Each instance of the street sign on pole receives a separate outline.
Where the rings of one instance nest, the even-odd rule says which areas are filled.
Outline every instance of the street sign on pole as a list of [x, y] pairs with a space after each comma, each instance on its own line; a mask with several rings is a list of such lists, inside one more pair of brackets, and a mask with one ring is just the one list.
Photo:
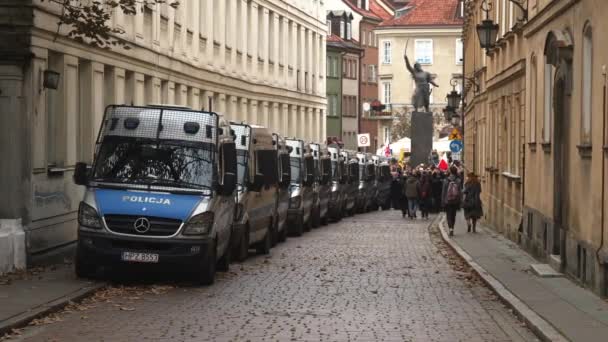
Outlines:
[[457, 153], [461, 152], [463, 148], [463, 144], [461, 140], [452, 140], [450, 143], [449, 147], [452, 153]]
[[449, 140], [462, 140], [462, 136], [457, 128], [453, 128], [453, 129], [449, 137]]
[[370, 147], [370, 135], [369, 133], [366, 133], [362, 134], [358, 134], [358, 147]]

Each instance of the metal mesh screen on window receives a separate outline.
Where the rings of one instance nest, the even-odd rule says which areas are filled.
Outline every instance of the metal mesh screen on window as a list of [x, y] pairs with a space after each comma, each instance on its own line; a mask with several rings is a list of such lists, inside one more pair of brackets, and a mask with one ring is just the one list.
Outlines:
[[193, 143], [207, 143], [216, 144], [218, 119], [216, 114], [207, 112], [163, 108], [122, 106], [109, 106], [106, 111], [97, 143], [101, 143], [106, 136], [113, 136], [161, 140], [172, 140], [185, 141]]
[[236, 136], [236, 140], [235, 141], [237, 149], [242, 150], [248, 150], [249, 148], [250, 139], [251, 131], [251, 127], [247, 125], [235, 124], [231, 124], [231, 128], [234, 132]]

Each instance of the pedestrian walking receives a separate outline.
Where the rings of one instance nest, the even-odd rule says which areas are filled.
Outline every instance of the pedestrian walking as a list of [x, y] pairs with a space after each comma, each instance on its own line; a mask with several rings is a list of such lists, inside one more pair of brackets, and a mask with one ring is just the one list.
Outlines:
[[419, 205], [421, 213], [421, 218], [429, 218], [429, 213], [431, 209], [431, 190], [432, 192], [431, 175], [427, 171], [423, 171], [419, 185]]
[[418, 171], [414, 171], [407, 179], [405, 186], [404, 192], [407, 199], [408, 207], [408, 214], [410, 219], [416, 218], [417, 206], [418, 205], [419, 189]]
[[464, 185], [464, 192], [463, 190], [464, 198], [463, 203], [464, 215], [467, 222], [467, 226], [468, 232], [476, 233], [476, 226], [477, 222], [483, 215], [483, 211], [481, 197], [481, 185], [477, 176], [472, 172], [470, 172]]
[[442, 210], [442, 199], [443, 181], [443, 177], [442, 173], [439, 169], [435, 169], [432, 174], [431, 181], [431, 186], [432, 190], [431, 191], [433, 212], [438, 213]]
[[391, 207], [396, 210], [401, 208], [402, 185], [401, 181], [402, 175], [401, 169], [398, 165], [396, 160], [393, 159], [394, 163], [392, 161], [391, 168], [391, 174], [392, 178], [391, 187]]
[[401, 182], [400, 195], [400, 206], [402, 213], [402, 217], [405, 217], [406, 215], [410, 216], [409, 214], [408, 201], [405, 190], [407, 182], [412, 176], [410, 171], [407, 171], [403, 173], [403, 174]]
[[456, 216], [457, 212], [460, 208], [462, 197], [462, 182], [458, 175], [458, 170], [455, 166], [451, 166], [449, 170], [449, 174], [445, 180], [444, 179], [442, 194], [442, 202], [444, 206], [449, 230], [449, 235], [453, 237]]

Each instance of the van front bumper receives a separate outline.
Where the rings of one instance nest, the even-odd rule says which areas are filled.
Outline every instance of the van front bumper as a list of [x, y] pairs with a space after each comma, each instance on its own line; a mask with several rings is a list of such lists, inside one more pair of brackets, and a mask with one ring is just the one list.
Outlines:
[[[98, 233], [78, 231], [78, 256], [87, 263], [102, 266], [137, 265], [143, 267], [172, 267], [179, 266], [178, 271], [185, 267], [199, 269], [210, 251], [210, 247], [214, 246], [212, 238], [205, 238], [188, 240], [184, 239], [153, 239], [140, 237], [122, 236], [104, 233]], [[125, 252], [158, 254], [158, 263], [143, 263], [123, 261], [122, 257]]]

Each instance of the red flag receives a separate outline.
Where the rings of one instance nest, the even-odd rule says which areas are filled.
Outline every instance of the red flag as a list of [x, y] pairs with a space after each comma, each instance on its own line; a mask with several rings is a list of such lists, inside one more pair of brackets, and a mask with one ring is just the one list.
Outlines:
[[447, 161], [446, 159], [446, 155], [444, 154], [440, 161], [438, 165], [438, 167], [440, 170], [445, 171], [447, 170], [449, 166]]

